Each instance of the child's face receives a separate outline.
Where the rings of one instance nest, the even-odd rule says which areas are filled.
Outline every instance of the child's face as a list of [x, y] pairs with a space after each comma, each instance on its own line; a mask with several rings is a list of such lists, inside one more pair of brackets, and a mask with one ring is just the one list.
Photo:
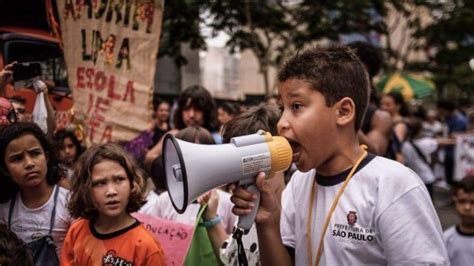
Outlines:
[[335, 112], [332, 107], [327, 107], [324, 97], [320, 92], [313, 90], [308, 82], [297, 79], [290, 79], [280, 84], [279, 88], [279, 92], [284, 110], [278, 124], [278, 130], [280, 135], [288, 139], [293, 149], [293, 161], [300, 171], [308, 171], [326, 161], [334, 142], [336, 123]]
[[69, 137], [68, 137], [63, 140], [63, 146], [60, 148], [59, 153], [59, 158], [61, 162], [67, 165], [71, 165], [74, 163], [77, 153], [76, 145], [73, 142]]
[[17, 101], [12, 101], [12, 104], [14, 108], [17, 117], [17, 121], [20, 122], [30, 122], [27, 120], [29, 120], [27, 116], [25, 115], [26, 111], [25, 106], [23, 103], [15, 102]]
[[183, 121], [186, 126], [202, 126], [204, 123], [204, 115], [203, 111], [198, 109], [195, 107], [191, 105], [191, 99], [188, 99], [186, 106], [183, 109], [182, 113], [182, 117]]
[[91, 177], [92, 185], [91, 191], [92, 197], [100, 216], [109, 218], [118, 217], [126, 213], [126, 206], [128, 205], [131, 189], [130, 181], [125, 170], [121, 165], [114, 161], [108, 160], [104, 160], [95, 165], [92, 169]]
[[163, 122], [168, 120], [170, 111], [170, 107], [168, 103], [164, 102], [158, 106], [156, 113], [156, 117], [157, 117], [159, 121], [163, 121]]
[[356, 218], [355, 214], [349, 214], [348, 217], [348, 221], [350, 224], [354, 224], [356, 222]]
[[6, 148], [4, 159], [5, 165], [14, 182], [21, 188], [33, 188], [45, 183], [47, 171], [47, 157], [41, 144], [37, 138], [30, 134], [26, 134], [19, 137], [10, 142]]
[[220, 124], [224, 124], [231, 120], [232, 120], [233, 117], [228, 113], [221, 108], [218, 108], [218, 114], [217, 118]]
[[463, 224], [467, 225], [474, 226], [474, 192], [472, 192], [466, 193], [463, 189], [459, 189], [454, 199], [457, 212], [461, 219]]
[[380, 106], [382, 110], [386, 111], [392, 115], [396, 114], [398, 113], [400, 108], [399, 105], [397, 105], [395, 101], [392, 97], [388, 95], [383, 95], [380, 102]]

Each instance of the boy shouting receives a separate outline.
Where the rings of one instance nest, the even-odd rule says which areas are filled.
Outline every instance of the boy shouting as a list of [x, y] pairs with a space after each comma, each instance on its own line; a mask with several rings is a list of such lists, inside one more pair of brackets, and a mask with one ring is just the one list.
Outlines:
[[[300, 52], [290, 58], [279, 72], [279, 94], [283, 113], [278, 125], [279, 134], [287, 138], [293, 149], [293, 160], [299, 171], [294, 174], [283, 194], [281, 211], [274, 193], [261, 173], [257, 178], [257, 185], [261, 191], [261, 200], [256, 221], [262, 265], [325, 265], [396, 264], [448, 264], [447, 255], [443, 242], [441, 227], [425, 186], [415, 173], [397, 162], [369, 154], [360, 146], [357, 137], [369, 100], [369, 80], [364, 66], [350, 49], [344, 46], [332, 45], [325, 47], [319, 47]], [[246, 215], [252, 210], [254, 195], [239, 187], [231, 198], [235, 205], [233, 212], [237, 215]]]

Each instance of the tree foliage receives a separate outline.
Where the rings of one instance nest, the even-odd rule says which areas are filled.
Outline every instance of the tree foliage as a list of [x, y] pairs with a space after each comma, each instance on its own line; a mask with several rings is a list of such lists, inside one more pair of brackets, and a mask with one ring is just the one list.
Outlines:
[[474, 72], [470, 68], [468, 63], [470, 59], [474, 57], [474, 0], [453, 0], [435, 10], [438, 18], [433, 23], [420, 30], [418, 37], [427, 39], [425, 49], [430, 49], [430, 56], [423, 66], [434, 74], [435, 81], [437, 85], [439, 96], [447, 97], [466, 98], [471, 98], [474, 93]]
[[[357, 34], [361, 36], [370, 36], [374, 34], [384, 37], [385, 61], [389, 72], [404, 69], [428, 70], [434, 74], [437, 87], [441, 89], [439, 93], [443, 94], [443, 88], [457, 88], [467, 90], [470, 95], [473, 91], [474, 75], [467, 62], [474, 54], [474, 0], [449, 0], [444, 2], [429, 0], [305, 0], [293, 5], [285, 5], [276, 0], [244, 0], [240, 1], [230, 0], [174, 0], [166, 2], [164, 13], [163, 32], [159, 55], [168, 55], [174, 58], [179, 66], [187, 62], [181, 54], [181, 44], [186, 43], [193, 49], [206, 49], [204, 38], [200, 30], [200, 25], [207, 24], [215, 35], [220, 31], [225, 32], [230, 38], [226, 45], [233, 51], [250, 50], [258, 60], [260, 73], [265, 84], [266, 94], [270, 94], [272, 87], [269, 72], [271, 68], [280, 65], [284, 59], [297, 50], [323, 40], [340, 41], [343, 34]], [[418, 50], [430, 51], [428, 60], [409, 65], [409, 53]], [[391, 36], [401, 20], [407, 21], [404, 31], [409, 32], [408, 37], [401, 37], [398, 43], [393, 42]], [[423, 24], [418, 12], [422, 9], [428, 10], [435, 19], [428, 26]], [[388, 17], [395, 13], [396, 17], [389, 22]]]
[[[358, 34], [362, 36], [368, 36], [374, 33], [381, 35], [390, 35], [390, 29], [385, 19], [390, 9], [395, 10], [404, 16], [411, 15], [407, 4], [422, 5], [426, 1], [369, 0], [358, 1], [348, 0], [306, 0], [294, 5], [287, 6], [278, 1], [254, 1], [250, 0], [240, 1], [225, 0], [217, 1], [210, 1], [210, 12], [213, 17], [211, 27], [217, 31], [224, 31], [231, 37], [228, 43], [229, 47], [234, 50], [238, 48], [242, 50], [250, 49], [258, 60], [261, 73], [263, 77], [267, 94], [270, 94], [269, 68], [278, 66], [284, 59], [297, 50], [323, 40], [339, 41], [342, 34]], [[389, 46], [387, 50], [388, 57], [399, 58], [400, 54]], [[411, 22], [415, 25], [416, 21]]]
[[240, 1], [225, 0], [219, 1], [210, 1], [209, 10], [211, 17], [210, 26], [216, 35], [220, 30], [231, 36], [226, 45], [233, 51], [248, 49], [252, 51], [259, 63], [259, 71], [263, 78], [265, 86], [266, 94], [270, 94], [269, 68], [278, 63], [281, 59], [281, 54], [287, 47], [292, 45], [291, 38], [291, 32], [296, 27], [292, 23], [290, 9], [279, 3], [273, 3], [269, 1], [254, 1], [250, 0]]
[[203, 19], [200, 15], [204, 10], [206, 8], [205, 1], [193, 0], [174, 0], [170, 1], [166, 1], [163, 16], [162, 31], [158, 56], [168, 56], [174, 59], [177, 66], [182, 66], [188, 62], [181, 52], [181, 45], [188, 44], [192, 50], [206, 49], [206, 44], [203, 36], [200, 30], [200, 23], [204, 23]]

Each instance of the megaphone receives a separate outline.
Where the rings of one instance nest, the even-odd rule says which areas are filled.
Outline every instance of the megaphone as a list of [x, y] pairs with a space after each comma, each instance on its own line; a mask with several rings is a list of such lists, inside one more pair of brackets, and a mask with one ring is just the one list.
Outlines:
[[[290, 145], [284, 137], [274, 136], [262, 130], [256, 133], [232, 138], [229, 144], [209, 145], [191, 143], [177, 139], [171, 134], [165, 135], [163, 146], [163, 163], [168, 191], [173, 205], [178, 213], [183, 213], [188, 205], [194, 201], [202, 194], [221, 185], [237, 182], [243, 185], [253, 183], [257, 174], [265, 171], [267, 178], [276, 173], [284, 171], [289, 168], [292, 161], [292, 150]], [[250, 225], [254, 222], [252, 218]], [[254, 208], [256, 214], [257, 208]]]

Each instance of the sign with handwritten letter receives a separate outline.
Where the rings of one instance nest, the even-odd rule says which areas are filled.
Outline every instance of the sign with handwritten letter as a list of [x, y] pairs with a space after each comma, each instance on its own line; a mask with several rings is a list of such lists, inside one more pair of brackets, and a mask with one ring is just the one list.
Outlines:
[[461, 134], [456, 137], [455, 170], [454, 177], [456, 181], [460, 181], [464, 177], [470, 174], [474, 174], [474, 134]]
[[104, 143], [112, 141], [121, 141], [131, 139], [137, 134], [147, 128], [151, 118], [152, 89], [155, 71], [163, 9], [163, 0], [87, 0], [83, 1], [65, 0], [57, 1], [65, 59], [68, 71], [69, 84], [73, 90], [75, 118], [78, 122], [86, 125], [86, 135], [92, 143]]
[[180, 223], [140, 213], [134, 213], [133, 216], [141, 222], [149, 232], [151, 232], [160, 244], [165, 254], [166, 260], [166, 265], [183, 265], [187, 254], [190, 247], [194, 232], [194, 226]]

